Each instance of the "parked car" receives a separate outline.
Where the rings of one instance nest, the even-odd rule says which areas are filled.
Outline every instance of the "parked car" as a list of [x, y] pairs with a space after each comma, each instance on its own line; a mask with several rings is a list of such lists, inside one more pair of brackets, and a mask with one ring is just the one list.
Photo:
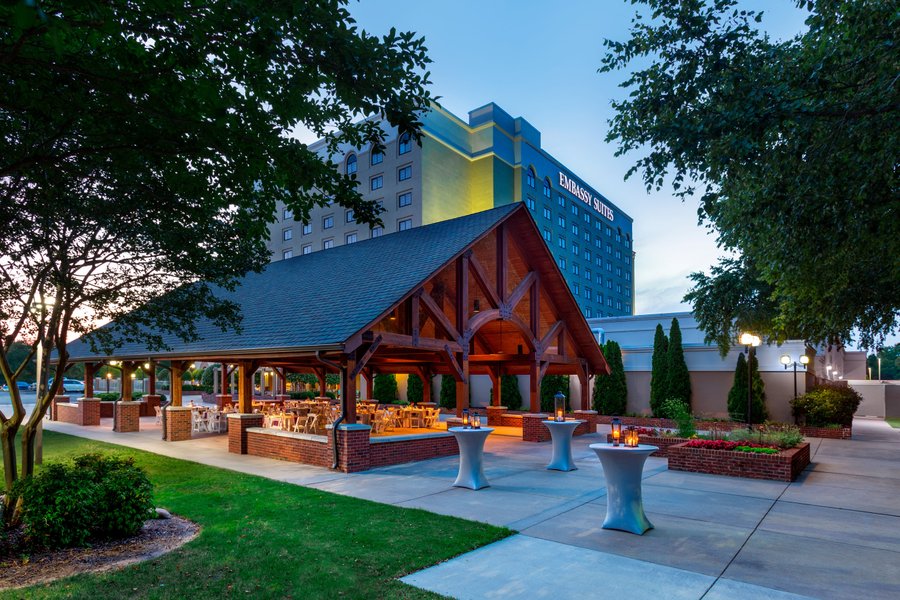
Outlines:
[[[83, 382], [75, 379], [64, 378], [63, 381], [62, 388], [64, 392], [85, 392], [85, 387]], [[48, 382], [49, 387], [53, 385], [53, 377]]]
[[[28, 390], [30, 385], [28, 382], [22, 381], [16, 381], [17, 388], [24, 391]], [[7, 384], [2, 385], [2, 391], [9, 391], [9, 388]]]

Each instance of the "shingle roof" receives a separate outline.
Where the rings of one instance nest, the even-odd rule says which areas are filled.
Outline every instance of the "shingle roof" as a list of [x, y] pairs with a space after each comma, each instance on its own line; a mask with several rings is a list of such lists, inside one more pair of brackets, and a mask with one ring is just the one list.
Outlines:
[[[205, 319], [197, 323], [198, 341], [184, 343], [174, 335], [165, 336], [164, 341], [172, 350], [167, 352], [151, 352], [140, 342], [126, 343], [115, 352], [115, 357], [139, 357], [194, 353], [198, 355], [228, 351], [269, 350], [319, 347], [342, 343], [402, 299], [405, 295], [519, 207], [518, 202], [459, 218], [271, 263], [263, 272], [246, 275], [234, 292], [218, 289], [217, 295], [240, 305], [243, 317], [241, 334], [231, 330], [223, 331]], [[98, 356], [92, 353], [88, 344], [78, 339], [68, 344], [69, 358], [75, 360]]]

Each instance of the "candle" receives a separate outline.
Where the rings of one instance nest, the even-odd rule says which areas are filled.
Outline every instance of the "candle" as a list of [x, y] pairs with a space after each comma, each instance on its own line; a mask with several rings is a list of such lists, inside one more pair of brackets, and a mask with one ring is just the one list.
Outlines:
[[468, 409], [464, 409], [463, 411], [462, 420], [463, 427], [468, 428], [469, 428], [470, 424], [469, 413]]
[[479, 414], [475, 413], [473, 417], [473, 428], [476, 429], [480, 429], [481, 427], [481, 418]]
[[561, 422], [565, 420], [564, 414], [562, 409], [557, 409], [556, 414], [556, 421]]

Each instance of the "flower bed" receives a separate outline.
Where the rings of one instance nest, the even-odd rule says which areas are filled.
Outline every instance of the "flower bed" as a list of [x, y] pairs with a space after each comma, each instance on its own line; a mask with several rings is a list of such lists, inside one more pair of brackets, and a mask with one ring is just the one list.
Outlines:
[[[668, 456], [668, 449], [672, 446], [689, 441], [688, 438], [684, 438], [672, 436], [658, 435], [654, 429], [639, 428], [638, 432], [639, 436], [639, 443], [642, 444], [657, 446], [659, 449], [651, 454], [651, 456], [664, 458]], [[612, 444], [612, 438], [611, 434], [607, 434], [607, 442]]]
[[[624, 426], [634, 426], [650, 428], [673, 429], [678, 427], [674, 420], [670, 419], [651, 417], [626, 417], [618, 417]], [[732, 421], [704, 420], [694, 420], [695, 428], [699, 430], [710, 430], [729, 431], [746, 427], [746, 424]], [[610, 424], [614, 417], [609, 415], [597, 415], [596, 420], [598, 424]]]
[[[668, 447], [668, 469], [683, 471], [759, 479], [767, 479], [790, 482], [797, 478], [810, 462], [810, 444], [804, 442], [791, 449], [781, 450], [776, 453], [761, 453], [752, 451], [735, 451], [738, 446], [752, 448], [754, 444], [746, 442], [732, 442], [720, 440], [692, 440]], [[721, 449], [708, 447], [711, 444], [721, 445]], [[731, 449], [725, 449], [725, 445], [736, 445]]]

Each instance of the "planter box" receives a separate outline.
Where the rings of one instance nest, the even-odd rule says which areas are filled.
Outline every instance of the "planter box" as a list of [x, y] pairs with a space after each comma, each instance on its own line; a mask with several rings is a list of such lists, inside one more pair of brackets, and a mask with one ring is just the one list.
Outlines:
[[792, 449], [782, 451], [778, 454], [761, 454], [687, 447], [683, 443], [674, 445], [668, 448], [669, 469], [674, 470], [759, 479], [766, 479], [789, 482], [794, 481], [810, 462], [810, 444], [805, 442]]
[[[652, 456], [666, 458], [670, 447], [689, 441], [687, 438], [671, 437], [664, 437], [645, 435], [639, 435], [639, 443], [643, 444], [656, 446], [660, 449], [650, 455]], [[611, 434], [607, 434], [607, 442], [612, 443], [612, 438]]]
[[[661, 418], [649, 417], [618, 417], [624, 426], [631, 426], [664, 429], [677, 429], [677, 425], [673, 420]], [[715, 421], [695, 420], [695, 429], [700, 430], [707, 431], [715, 429], [721, 431], [731, 431], [737, 429], [745, 428], [746, 424], [730, 421]], [[598, 415], [595, 417], [598, 424], [610, 424], [614, 417], [609, 415]]]
[[833, 439], [851, 439], [852, 435], [852, 426], [846, 426], [839, 428], [832, 428], [805, 426], [800, 426], [800, 431], [804, 437], [824, 438]]

